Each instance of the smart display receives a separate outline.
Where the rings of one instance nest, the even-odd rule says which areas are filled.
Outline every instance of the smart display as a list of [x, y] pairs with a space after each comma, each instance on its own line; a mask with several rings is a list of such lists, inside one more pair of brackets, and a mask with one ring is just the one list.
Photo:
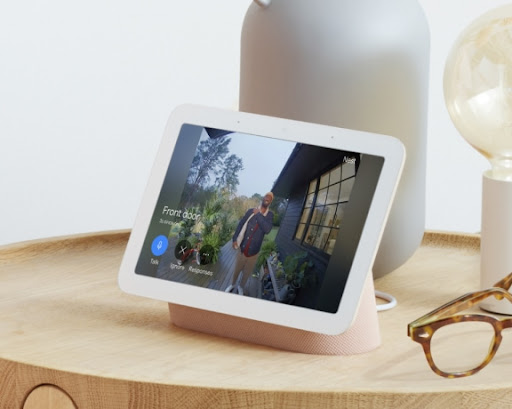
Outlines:
[[250, 114], [189, 105], [180, 107], [171, 115], [136, 223], [133, 230], [120, 271], [119, 282], [124, 291], [174, 303], [326, 334], [339, 334], [349, 327], [356, 311], [362, 287], [371, 267], [403, 162], [404, 151], [400, 142], [392, 137]]

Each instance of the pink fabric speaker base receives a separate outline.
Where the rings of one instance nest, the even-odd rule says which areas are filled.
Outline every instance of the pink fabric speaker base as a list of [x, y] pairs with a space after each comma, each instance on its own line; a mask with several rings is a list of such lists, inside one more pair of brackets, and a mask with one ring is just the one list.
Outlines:
[[355, 319], [351, 327], [343, 333], [338, 335], [328, 335], [305, 331], [238, 317], [170, 303], [169, 308], [172, 323], [179, 327], [256, 344], [265, 345], [279, 349], [309, 354], [328, 355], [352, 355], [371, 351], [380, 345], [380, 336], [372, 274], [369, 275], [362, 293], [359, 308]]

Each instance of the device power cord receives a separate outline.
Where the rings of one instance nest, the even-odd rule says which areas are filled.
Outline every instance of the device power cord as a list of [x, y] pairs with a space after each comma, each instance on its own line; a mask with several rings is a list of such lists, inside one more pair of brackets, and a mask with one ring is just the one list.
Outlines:
[[397, 305], [397, 301], [395, 297], [390, 294], [376, 290], [375, 291], [375, 296], [380, 299], [381, 299], [388, 302], [385, 303], [377, 304], [377, 311], [383, 311], [388, 310], [393, 308]]

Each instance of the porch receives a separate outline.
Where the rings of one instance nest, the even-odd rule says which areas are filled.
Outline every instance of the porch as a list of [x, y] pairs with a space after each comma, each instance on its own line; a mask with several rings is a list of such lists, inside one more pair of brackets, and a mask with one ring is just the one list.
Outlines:
[[[179, 267], [174, 252], [174, 250], [179, 240], [176, 238], [169, 241], [168, 249], [162, 257], [156, 274], [157, 278], [223, 291], [231, 284], [234, 267], [236, 259], [237, 250], [233, 249], [231, 240], [229, 241], [221, 248], [218, 261], [214, 264], [201, 265], [197, 263], [195, 257], [191, 257]], [[244, 294], [253, 297], [262, 298], [261, 282], [262, 274], [258, 274], [257, 278], [254, 275], [250, 277], [244, 290]], [[239, 276], [237, 283], [241, 280]]]

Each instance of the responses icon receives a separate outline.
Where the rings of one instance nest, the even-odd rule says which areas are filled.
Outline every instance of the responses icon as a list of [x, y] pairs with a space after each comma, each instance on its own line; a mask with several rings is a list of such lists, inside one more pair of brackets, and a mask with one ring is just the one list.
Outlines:
[[198, 264], [204, 265], [209, 264], [211, 263], [213, 256], [214, 250], [213, 246], [209, 245], [202, 246], [199, 252], [199, 260]]

